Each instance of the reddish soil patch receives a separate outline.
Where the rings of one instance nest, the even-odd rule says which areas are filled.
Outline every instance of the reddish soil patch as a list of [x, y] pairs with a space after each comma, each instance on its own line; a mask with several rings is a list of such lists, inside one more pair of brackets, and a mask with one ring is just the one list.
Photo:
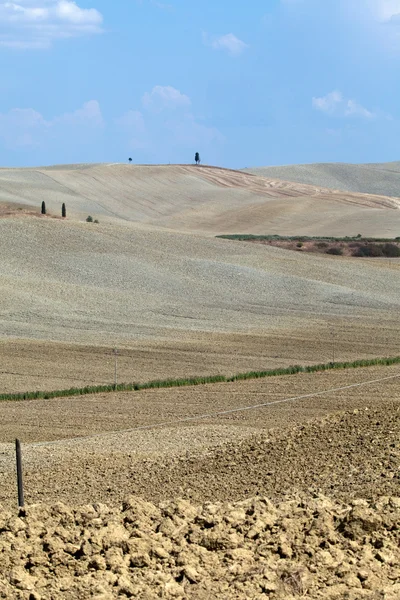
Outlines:
[[13, 204], [4, 203], [0, 202], [0, 218], [5, 218], [18, 216], [31, 217], [46, 218], [59, 219], [60, 217], [47, 214], [45, 215], [41, 214], [40, 208], [32, 208], [31, 206], [22, 204]]
[[[250, 239], [249, 242], [278, 247], [285, 249], [302, 252], [306, 252], [344, 256], [358, 256], [360, 249], [367, 247], [372, 249], [370, 254], [363, 254], [364, 257], [372, 257], [389, 258], [378, 249], [388, 244], [376, 242], [367, 242], [363, 240], [357, 241], [350, 241], [312, 240], [303, 241], [289, 240], [266, 240]], [[400, 242], [394, 241], [389, 244], [398, 248], [400, 253]], [[390, 257], [395, 259], [395, 256]]]

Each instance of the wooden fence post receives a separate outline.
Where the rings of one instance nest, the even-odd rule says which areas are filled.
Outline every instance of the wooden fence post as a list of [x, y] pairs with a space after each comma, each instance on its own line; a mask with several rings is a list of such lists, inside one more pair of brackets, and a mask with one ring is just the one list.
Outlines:
[[18, 505], [20, 509], [24, 509], [25, 505], [24, 500], [23, 475], [22, 470], [22, 463], [21, 444], [19, 439], [16, 439], [16, 456], [17, 474], [18, 496]]

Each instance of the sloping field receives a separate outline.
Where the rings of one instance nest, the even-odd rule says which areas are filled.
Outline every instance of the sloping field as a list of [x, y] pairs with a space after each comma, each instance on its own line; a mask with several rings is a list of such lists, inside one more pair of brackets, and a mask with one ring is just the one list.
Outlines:
[[55, 340], [87, 344], [130, 345], [138, 339], [181, 340], [198, 332], [264, 335], [283, 331], [325, 328], [328, 320], [352, 323], [352, 328], [391, 327], [397, 328], [400, 299], [400, 261], [341, 259], [295, 253], [275, 248], [182, 234], [72, 221], [20, 218], [0, 219], [0, 283], [2, 291], [0, 302], [0, 322], [3, 336]]
[[185, 165], [157, 166], [139, 166], [115, 164], [81, 165], [31, 169], [0, 169], [0, 201], [8, 206], [13, 203], [39, 209], [43, 199], [51, 213], [60, 216], [61, 204], [65, 201], [69, 217], [84, 219], [90, 214], [103, 221], [124, 221], [182, 231], [193, 231], [206, 234], [239, 233], [264, 233], [318, 235], [362, 235], [388, 237], [395, 236], [400, 229], [400, 200], [383, 196], [364, 195], [332, 191], [317, 185], [294, 184], [226, 169]]
[[334, 190], [339, 190], [356, 193], [375, 194], [393, 197], [400, 196], [400, 162], [354, 164], [342, 163], [326, 163], [264, 167], [244, 169], [244, 173], [252, 173], [258, 176], [294, 182], [302, 184], [325, 187]]
[[[157, 378], [236, 373], [301, 363], [327, 362], [334, 354], [338, 360], [400, 354], [399, 319], [400, 262], [395, 260], [359, 260], [319, 257], [215, 239], [213, 234], [231, 232], [373, 235], [398, 236], [400, 229], [399, 200], [379, 196], [336, 193], [321, 187], [287, 183], [224, 169], [180, 165], [162, 166], [104, 165], [68, 165], [34, 169], [0, 169], [0, 282], [2, 293], [0, 300], [0, 390], [5, 392], [50, 389], [106, 383], [113, 379], [112, 346], [122, 349], [119, 365], [119, 381], [140, 381]], [[66, 202], [68, 219], [60, 219], [61, 203]], [[84, 222], [88, 213], [101, 221], [99, 225]], [[51, 215], [38, 214], [43, 199]]]

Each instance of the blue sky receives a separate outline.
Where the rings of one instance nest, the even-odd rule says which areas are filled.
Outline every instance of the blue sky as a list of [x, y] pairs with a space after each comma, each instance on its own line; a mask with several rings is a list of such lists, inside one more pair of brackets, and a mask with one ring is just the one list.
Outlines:
[[197, 150], [205, 163], [235, 168], [251, 166], [317, 162], [379, 162], [399, 159], [400, 134], [399, 79], [400, 45], [400, 0], [250, 0], [246, 3], [223, 0], [161, 0], [17, 0], [0, 3], [0, 166], [16, 166], [84, 162], [123, 162], [131, 156], [136, 163], [191, 162]]

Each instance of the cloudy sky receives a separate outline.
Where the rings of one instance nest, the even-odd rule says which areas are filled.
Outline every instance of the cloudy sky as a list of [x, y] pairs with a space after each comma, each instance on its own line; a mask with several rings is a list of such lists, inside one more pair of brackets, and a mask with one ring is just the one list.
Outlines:
[[400, 105], [398, 99], [400, 84], [400, 0], [251, 0], [246, 3], [223, 0], [76, 0], [17, 0], [0, 3], [0, 166], [18, 166], [80, 162], [120, 162], [132, 157], [135, 163], [190, 162], [198, 150], [204, 162], [235, 168], [250, 166], [333, 161], [374, 162], [400, 159]]

